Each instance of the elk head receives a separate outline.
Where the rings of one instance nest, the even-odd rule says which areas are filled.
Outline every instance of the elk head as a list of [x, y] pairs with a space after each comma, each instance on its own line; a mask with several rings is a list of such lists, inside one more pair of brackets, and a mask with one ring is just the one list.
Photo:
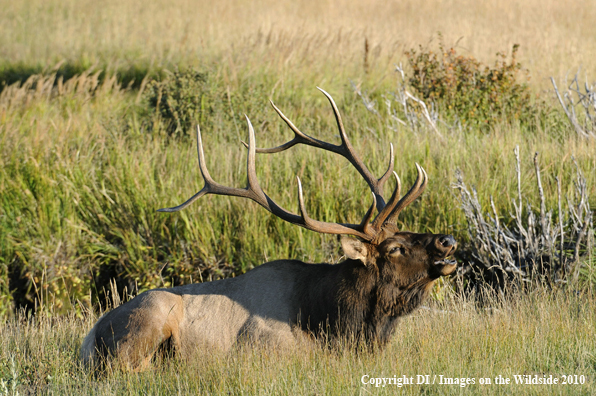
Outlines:
[[[342, 237], [342, 246], [347, 257], [351, 259], [361, 261], [364, 266], [373, 266], [378, 268], [380, 276], [387, 272], [407, 283], [422, 277], [433, 280], [441, 276], [452, 274], [456, 267], [456, 262], [447, 258], [454, 253], [457, 243], [451, 235], [421, 234], [399, 231], [396, 223], [399, 213], [422, 194], [427, 184], [427, 175], [423, 168], [416, 163], [417, 178], [414, 184], [401, 199], [401, 181], [393, 169], [394, 165], [393, 146], [390, 144], [390, 158], [387, 170], [379, 180], [371, 173], [355, 152], [347, 136], [337, 107], [331, 96], [323, 90], [318, 88], [328, 99], [333, 109], [342, 143], [338, 146], [311, 137], [303, 133], [271, 102], [272, 107], [295, 134], [293, 139], [277, 147], [265, 149], [256, 149], [254, 129], [247, 116], [249, 135], [248, 144], [243, 144], [248, 148], [247, 171], [247, 187], [243, 189], [223, 186], [212, 179], [206, 167], [200, 131], [197, 126], [197, 145], [199, 166], [206, 185], [187, 201], [178, 206], [158, 210], [165, 212], [171, 212], [183, 209], [202, 196], [208, 194], [236, 196], [251, 199], [281, 219], [319, 233], [349, 235], [357, 238]], [[295, 214], [283, 208], [266, 195], [258, 183], [255, 167], [256, 153], [277, 153], [290, 148], [297, 144], [304, 144], [335, 153], [347, 159], [365, 180], [372, 192], [372, 204], [359, 224], [346, 224], [322, 222], [311, 218], [305, 208], [301, 182], [298, 177], [298, 198], [300, 214]], [[396, 185], [390, 198], [386, 203], [382, 194], [384, 185], [393, 174], [396, 180]], [[372, 220], [375, 209], [379, 212]]]
[[392, 231], [385, 229], [380, 243], [376, 244], [358, 239], [342, 237], [342, 247], [346, 256], [350, 259], [360, 261], [365, 267], [371, 267], [377, 273], [383, 284], [390, 284], [402, 289], [409, 288], [415, 285], [424, 288], [432, 286], [432, 282], [441, 276], [449, 275], [456, 270], [456, 261], [448, 258], [456, 251], [457, 243], [451, 235], [421, 234], [408, 232]]

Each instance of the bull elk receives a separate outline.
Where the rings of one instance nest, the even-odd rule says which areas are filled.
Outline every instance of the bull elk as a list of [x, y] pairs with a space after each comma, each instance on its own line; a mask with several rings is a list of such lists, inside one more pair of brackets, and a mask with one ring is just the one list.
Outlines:
[[[381, 179], [376, 179], [357, 155], [348, 139], [337, 107], [330, 95], [321, 89], [331, 104], [342, 141], [340, 145], [334, 145], [311, 137], [303, 133], [272, 103], [273, 108], [295, 134], [293, 140], [274, 148], [257, 150], [253, 128], [247, 116], [248, 134], [247, 187], [243, 189], [223, 186], [212, 179], [206, 167], [200, 131], [197, 126], [197, 146], [199, 166], [206, 185], [182, 205], [159, 210], [163, 212], [179, 211], [206, 194], [237, 196], [251, 199], [279, 218], [315, 232], [342, 235], [341, 243], [346, 259], [338, 264], [312, 264], [290, 259], [265, 263], [238, 277], [215, 281], [147, 291], [102, 316], [83, 341], [81, 358], [88, 363], [105, 356], [115, 356], [132, 369], [141, 369], [149, 365], [154, 352], [162, 345], [168, 345], [183, 355], [213, 347], [227, 351], [240, 341], [257, 342], [279, 346], [294, 346], [298, 338], [335, 340], [350, 339], [360, 343], [383, 345], [388, 342], [400, 317], [413, 311], [428, 294], [435, 280], [454, 271], [457, 263], [448, 257], [454, 253], [457, 243], [451, 235], [422, 234], [399, 230], [396, 221], [400, 212], [421, 195], [427, 185], [427, 173], [416, 163], [417, 178], [410, 190], [400, 199], [401, 183], [393, 168], [393, 149], [391, 145], [389, 167]], [[298, 178], [298, 198], [300, 214], [294, 214], [274, 202], [260, 187], [255, 170], [255, 153], [278, 153], [297, 144], [304, 144], [336, 153], [348, 160], [365, 180], [372, 192], [372, 204], [359, 224], [329, 223], [312, 219], [306, 211], [301, 184]], [[382, 195], [384, 185], [391, 176], [395, 175], [396, 187], [387, 203]], [[378, 214], [372, 219], [376, 207]]]

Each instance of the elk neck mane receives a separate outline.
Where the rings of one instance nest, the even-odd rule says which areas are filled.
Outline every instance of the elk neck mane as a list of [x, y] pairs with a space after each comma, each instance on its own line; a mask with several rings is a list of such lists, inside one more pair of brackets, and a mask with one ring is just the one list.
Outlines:
[[337, 264], [308, 264], [298, 261], [291, 261], [292, 265], [308, 268], [296, 283], [298, 293], [296, 297], [299, 302], [300, 316], [298, 326], [317, 337], [324, 333], [333, 338], [346, 338], [358, 341], [373, 340], [380, 344], [385, 344], [393, 333], [400, 317], [408, 314], [418, 307], [428, 294], [435, 280], [425, 277], [420, 277], [414, 282], [402, 286], [400, 280], [390, 275], [385, 274], [375, 266], [366, 266], [359, 260], [347, 259]]

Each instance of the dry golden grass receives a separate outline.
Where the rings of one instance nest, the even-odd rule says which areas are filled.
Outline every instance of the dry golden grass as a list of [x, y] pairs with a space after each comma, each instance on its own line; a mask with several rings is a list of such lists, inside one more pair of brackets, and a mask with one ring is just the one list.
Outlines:
[[[434, 304], [432, 309], [421, 309], [401, 322], [391, 343], [383, 350], [356, 352], [349, 348], [339, 351], [316, 347], [293, 353], [281, 353], [267, 349], [241, 348], [229, 354], [216, 353], [200, 354], [188, 360], [171, 359], [155, 363], [151, 370], [141, 373], [124, 372], [108, 365], [107, 373], [96, 375], [82, 367], [76, 356], [82, 333], [91, 327], [95, 319], [93, 315], [77, 318], [71, 315], [55, 318], [39, 315], [32, 319], [21, 315], [0, 327], [0, 394], [9, 394], [13, 387], [19, 394], [106, 395], [218, 394], [279, 395], [399, 394], [454, 395], [462, 394], [487, 395], [591, 395], [595, 389], [596, 310], [594, 296], [553, 294], [539, 291], [533, 294], [502, 302], [493, 301], [493, 310], [476, 309], [472, 301], [449, 297], [443, 304]], [[392, 385], [376, 387], [362, 382], [363, 375], [370, 376], [364, 380], [380, 377], [411, 377], [416, 381], [418, 375], [427, 375], [434, 384]], [[559, 385], [515, 385], [514, 375], [551, 376], [559, 379]], [[474, 378], [475, 383], [465, 386], [440, 384], [440, 375], [451, 378]], [[561, 385], [562, 375], [577, 375], [578, 383], [584, 375], [585, 384]], [[510, 385], [497, 385], [494, 378], [499, 375], [510, 378]], [[479, 385], [480, 378], [490, 378], [491, 385]]]
[[[63, 59], [118, 65], [141, 62], [157, 65], [187, 63], [200, 64], [213, 56], [229, 66], [227, 78], [234, 79], [238, 68], [274, 69], [281, 81], [288, 72], [324, 78], [320, 71], [335, 67], [340, 75], [363, 66], [365, 37], [369, 43], [368, 61], [372, 69], [378, 67], [381, 75], [390, 72], [392, 63], [402, 60], [404, 50], [427, 43], [441, 32], [447, 45], [458, 43], [461, 54], [474, 56], [486, 63], [492, 63], [496, 51], [509, 51], [514, 43], [521, 43], [520, 62], [532, 71], [534, 85], [540, 88], [550, 87], [548, 76], [562, 78], [579, 67], [593, 80], [596, 75], [596, 9], [591, 0], [572, 0], [564, 2], [553, 0], [504, 1], [498, 0], [405, 1], [393, 2], [374, 0], [364, 2], [341, 0], [313, 1], [240, 1], [222, 0], [214, 1], [162, 0], [150, 2], [138, 0], [78, 1], [74, 0], [60, 1], [34, 0], [25, 2], [2, 0], [0, 6], [0, 45], [3, 62], [43, 63], [49, 65]], [[309, 81], [313, 85], [322, 81]]]

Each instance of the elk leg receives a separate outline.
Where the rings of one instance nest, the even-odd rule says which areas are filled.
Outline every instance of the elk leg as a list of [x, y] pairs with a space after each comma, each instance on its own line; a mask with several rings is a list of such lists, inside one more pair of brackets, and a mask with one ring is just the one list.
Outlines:
[[148, 367], [155, 351], [164, 341], [170, 339], [175, 349], [179, 343], [179, 324], [184, 314], [182, 300], [180, 296], [161, 290], [155, 290], [146, 292], [108, 313], [102, 320], [96, 334], [96, 345], [106, 353], [117, 355], [118, 360], [127, 368], [136, 371], [144, 370]]

